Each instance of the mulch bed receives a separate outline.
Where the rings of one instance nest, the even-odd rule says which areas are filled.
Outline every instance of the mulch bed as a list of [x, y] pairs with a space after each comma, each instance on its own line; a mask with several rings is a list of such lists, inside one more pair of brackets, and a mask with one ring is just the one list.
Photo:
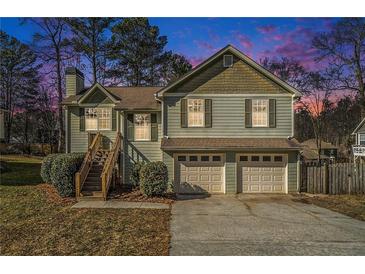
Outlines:
[[135, 188], [130, 190], [124, 190], [120, 188], [116, 187], [118, 188], [110, 194], [110, 198], [112, 199], [116, 199], [125, 201], [136, 202], [148, 202], [157, 203], [172, 204], [176, 199], [176, 194], [172, 193], [168, 193], [163, 196], [157, 197], [148, 197], [143, 194], [139, 188]]
[[35, 186], [46, 194], [47, 201], [54, 204], [64, 206], [68, 206], [76, 203], [76, 202], [75, 198], [62, 198], [58, 193], [54, 186], [45, 183]]

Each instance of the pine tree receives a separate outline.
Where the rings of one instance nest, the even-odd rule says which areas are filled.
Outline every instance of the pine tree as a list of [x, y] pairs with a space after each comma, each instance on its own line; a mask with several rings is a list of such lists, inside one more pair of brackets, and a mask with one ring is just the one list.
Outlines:
[[36, 100], [37, 87], [39, 82], [38, 70], [40, 66], [37, 63], [37, 58], [35, 53], [31, 50], [29, 46], [22, 43], [15, 38], [10, 36], [4, 32], [0, 30], [0, 82], [1, 107], [6, 110], [5, 114], [6, 142], [10, 141], [12, 134], [12, 129], [14, 114], [17, 111], [30, 111]]
[[64, 20], [69, 24], [74, 35], [72, 39], [72, 43], [74, 48], [76, 52], [83, 54], [88, 60], [91, 64], [92, 72], [92, 79], [93, 83], [98, 82], [102, 82], [102, 74], [105, 69], [104, 62], [107, 50], [108, 44], [108, 40], [105, 33], [117, 19], [111, 18], [92, 17], [90, 18], [68, 18]]

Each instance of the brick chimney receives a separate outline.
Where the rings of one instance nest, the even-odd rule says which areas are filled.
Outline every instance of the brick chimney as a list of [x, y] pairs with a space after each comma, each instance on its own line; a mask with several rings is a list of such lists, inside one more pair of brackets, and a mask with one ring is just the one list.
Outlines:
[[76, 95], [80, 93], [84, 88], [84, 74], [76, 68], [74, 67], [69, 67], [67, 68], [66, 69], [66, 97], [68, 97], [72, 95]]

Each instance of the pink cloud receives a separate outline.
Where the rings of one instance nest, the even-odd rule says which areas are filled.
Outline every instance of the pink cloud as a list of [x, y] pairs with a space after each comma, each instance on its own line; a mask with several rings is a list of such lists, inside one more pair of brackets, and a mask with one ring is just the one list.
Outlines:
[[197, 57], [191, 57], [189, 58], [188, 59], [188, 60], [194, 69], [194, 67], [195, 67], [204, 61], [207, 58]]
[[194, 42], [199, 48], [210, 51], [216, 51], [216, 48], [211, 44], [207, 42], [198, 40], [194, 40]]
[[272, 33], [276, 31], [277, 27], [273, 25], [262, 25], [264, 26], [260, 26], [256, 27], [257, 31], [258, 31], [263, 34], [267, 34]]
[[308, 69], [317, 69], [320, 65], [314, 61], [317, 53], [316, 49], [312, 48], [312, 40], [315, 34], [315, 32], [310, 29], [299, 26], [294, 30], [290, 32], [282, 34], [278, 34], [270, 36], [266, 39], [271, 39], [271, 41], [277, 41], [277, 45], [272, 48], [259, 53], [259, 58], [270, 57], [286, 57], [295, 59], [299, 61], [302, 65]]
[[246, 49], [251, 50], [253, 46], [253, 44], [249, 38], [249, 37], [243, 34], [237, 34], [236, 37], [238, 40], [241, 46], [242, 46]]

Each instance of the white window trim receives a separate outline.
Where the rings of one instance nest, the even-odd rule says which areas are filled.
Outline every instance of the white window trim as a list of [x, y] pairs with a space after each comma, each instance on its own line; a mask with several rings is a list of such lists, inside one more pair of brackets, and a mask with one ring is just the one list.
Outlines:
[[[104, 107], [94, 108], [90, 107], [90, 108], [85, 108], [85, 131], [108, 131], [112, 130], [112, 109], [110, 108]], [[102, 120], [106, 120], [108, 119], [98, 117], [99, 113], [106, 110], [107, 110], [109, 115], [109, 127], [107, 128], [102, 128], [102, 130], [99, 126], [100, 122], [99, 119]], [[88, 118], [86, 114], [87, 113], [89, 109], [91, 109], [95, 111], [96, 113], [96, 118]], [[88, 128], [88, 124], [87, 120], [96, 120], [96, 127], [94, 128]]]
[[[136, 113], [133, 115], [134, 129], [134, 141], [151, 141], [151, 133], [152, 135], [151, 128], [151, 114], [149, 113]], [[136, 131], [136, 124], [137, 126], [136, 119], [136, 115], [148, 115], [149, 117], [149, 124], [146, 125], [142, 127], [146, 129], [149, 131], [149, 138], [137, 138]]]
[[[361, 145], [361, 139], [363, 136], [364, 140], [365, 143], [365, 134], [363, 133], [359, 133], [358, 136], [358, 145]], [[365, 147], [365, 144], [363, 144], [364, 145]]]
[[[205, 127], [205, 100], [203, 99], [199, 99], [193, 98], [195, 99], [187, 99], [187, 113], [188, 127], [191, 128], [200, 128]], [[201, 101], [201, 106], [202, 110], [199, 112], [194, 112], [197, 113], [201, 113], [202, 115], [202, 124], [192, 125], [190, 122], [189, 116], [190, 112], [189, 107], [191, 101]]]
[[[269, 127], [269, 100], [267, 99], [253, 99], [252, 102], [252, 127], [259, 128], [264, 128]], [[266, 104], [266, 124], [254, 124], [254, 102], [264, 101]]]
[[[233, 67], [233, 55], [227, 54], [225, 55], [223, 55], [223, 67], [227, 68], [229, 67]], [[226, 57], [230, 57], [232, 62], [230, 65], [226, 64]]]

